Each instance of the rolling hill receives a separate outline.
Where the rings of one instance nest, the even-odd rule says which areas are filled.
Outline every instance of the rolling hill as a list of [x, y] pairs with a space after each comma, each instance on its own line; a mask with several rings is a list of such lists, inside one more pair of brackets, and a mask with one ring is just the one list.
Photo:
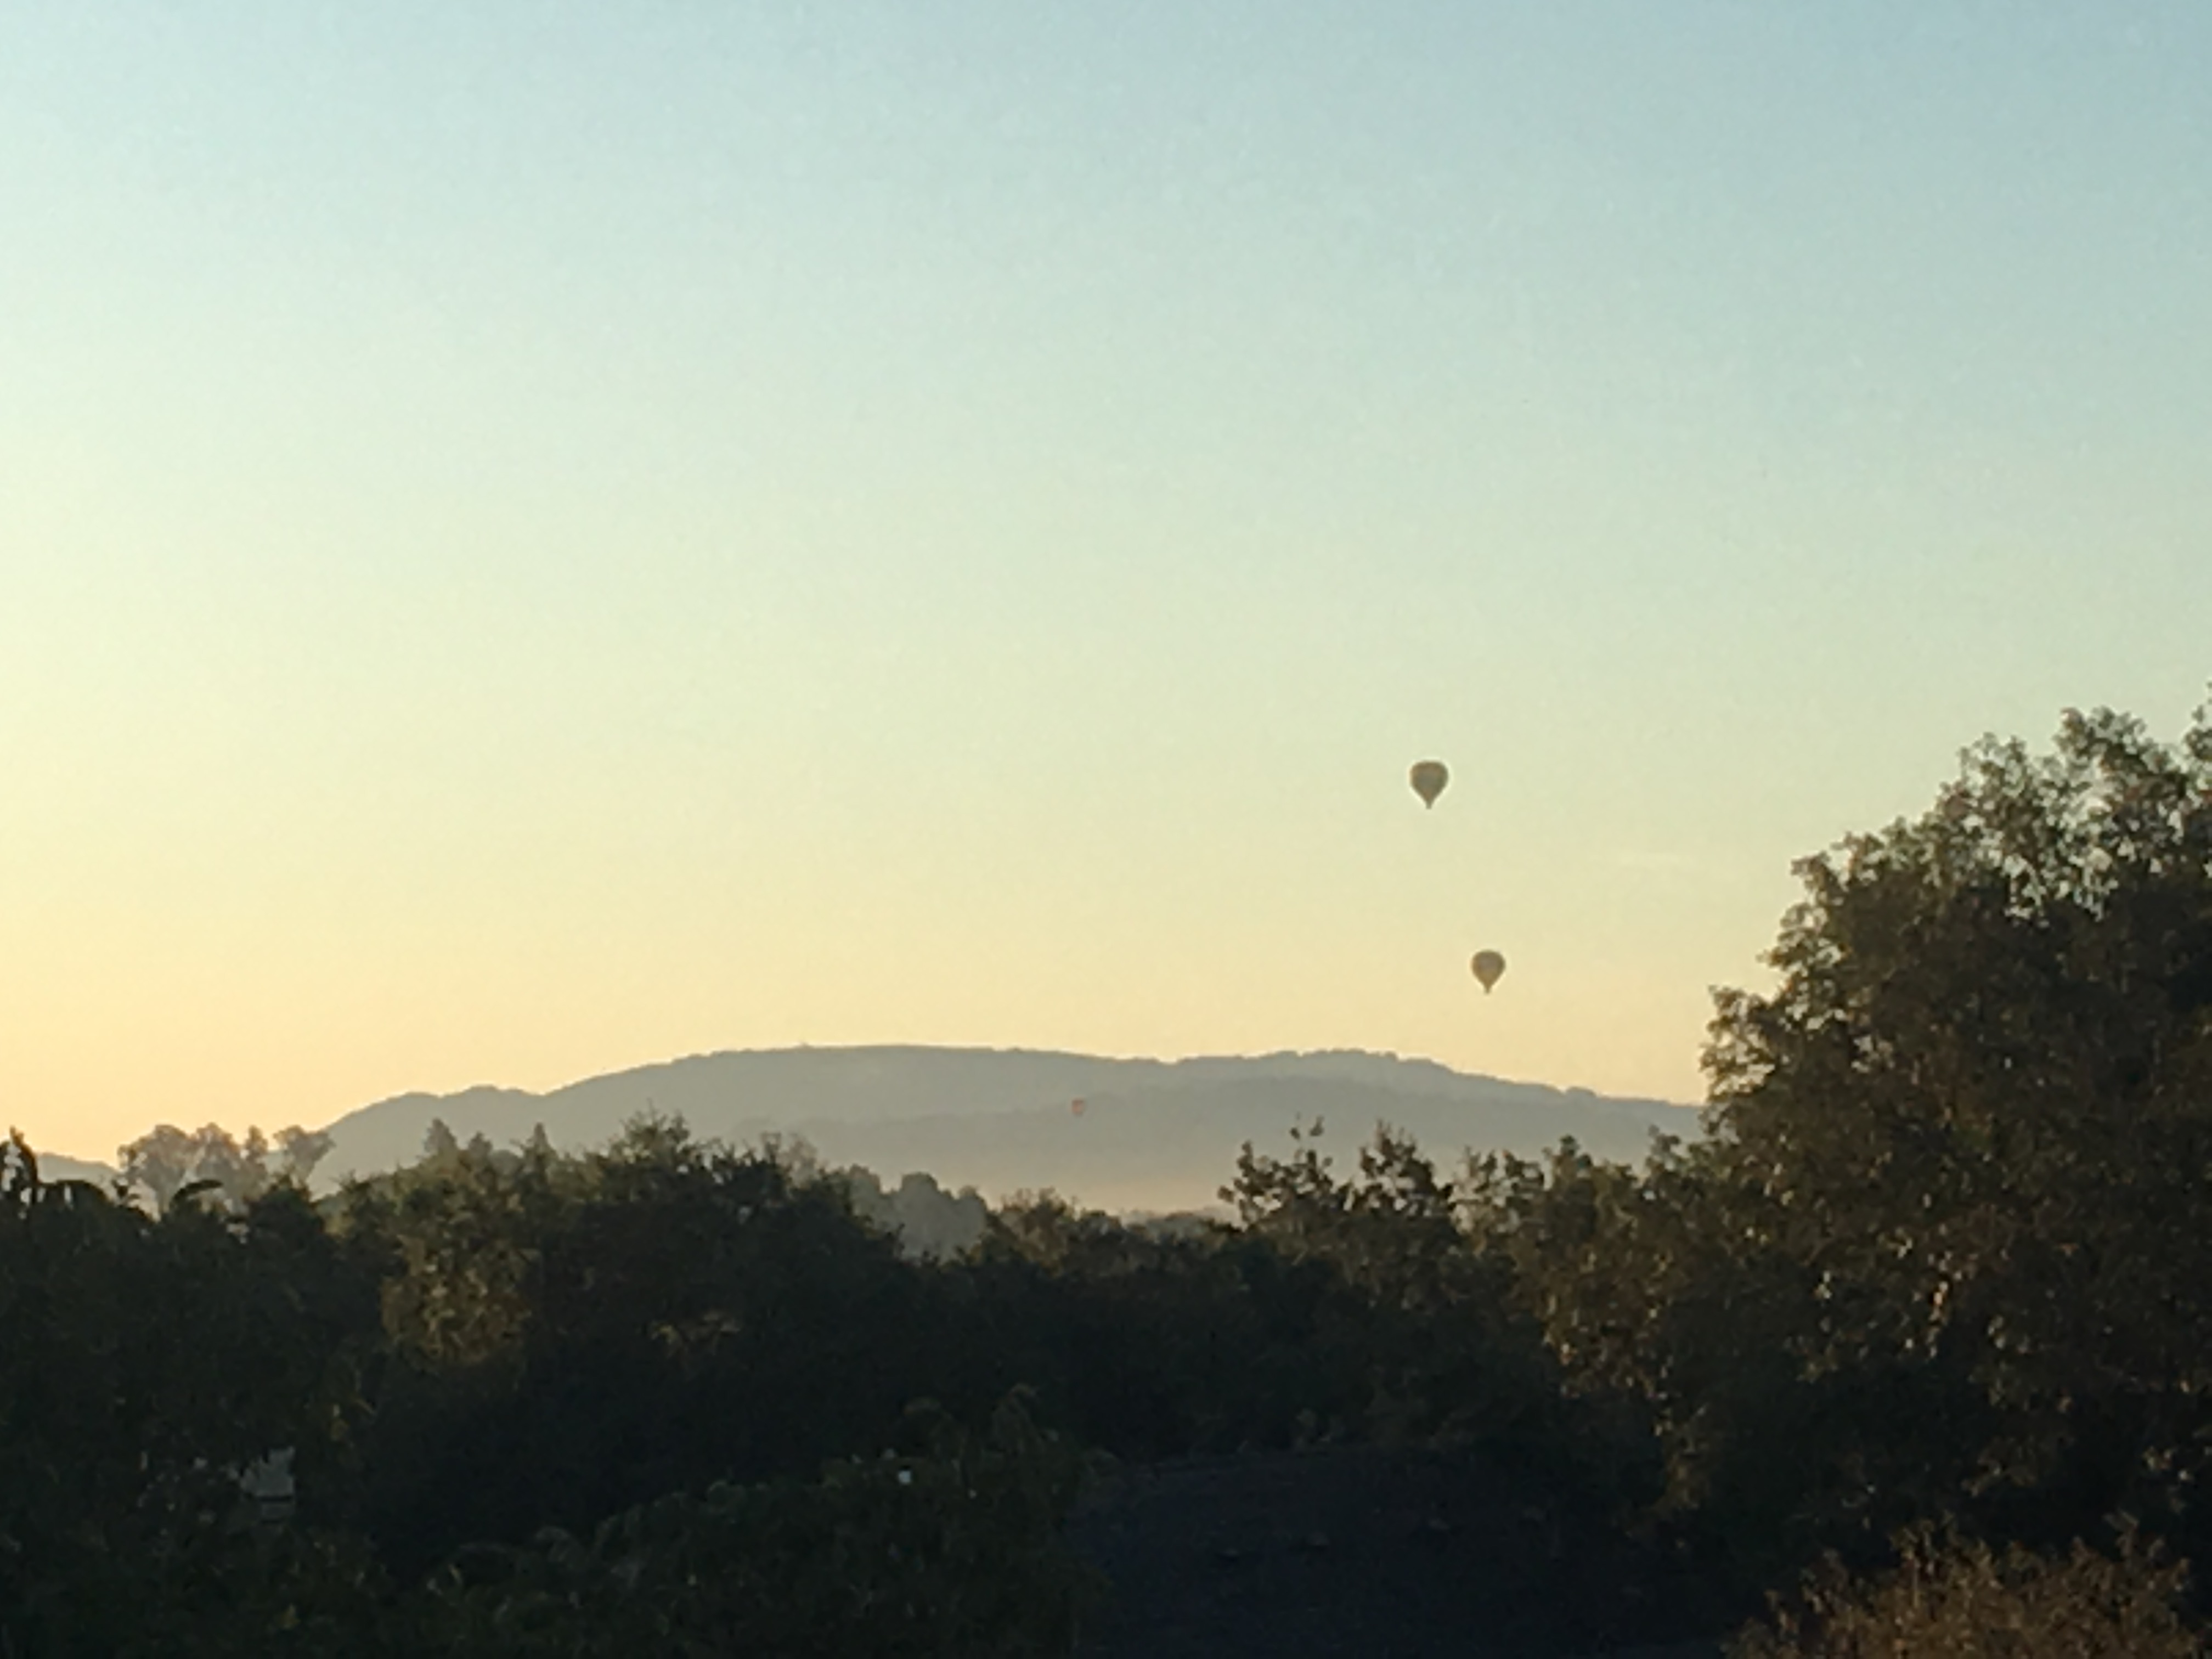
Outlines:
[[1324, 1121], [1323, 1149], [1345, 1164], [1382, 1121], [1407, 1132], [1443, 1166], [1468, 1150], [1535, 1153], [1568, 1135], [1601, 1157], [1640, 1159], [1654, 1130], [1689, 1137], [1698, 1127], [1692, 1109], [1462, 1073], [1431, 1061], [1344, 1051], [1162, 1060], [1037, 1051], [915, 1047], [739, 1050], [694, 1056], [585, 1079], [543, 1094], [484, 1086], [448, 1095], [409, 1093], [355, 1110], [326, 1127], [334, 1144], [318, 1181], [385, 1170], [414, 1160], [434, 1120], [465, 1140], [479, 1133], [501, 1147], [520, 1142], [540, 1123], [556, 1146], [578, 1151], [605, 1144], [630, 1117], [647, 1111], [683, 1116], [696, 1133], [744, 1146], [770, 1133], [806, 1140], [830, 1165], [860, 1164], [888, 1178], [925, 1170], [949, 1189], [971, 1186], [995, 1201], [1018, 1190], [1050, 1188], [1083, 1204], [1120, 1212], [1190, 1210], [1213, 1205], [1244, 1141], [1281, 1153], [1293, 1123]]

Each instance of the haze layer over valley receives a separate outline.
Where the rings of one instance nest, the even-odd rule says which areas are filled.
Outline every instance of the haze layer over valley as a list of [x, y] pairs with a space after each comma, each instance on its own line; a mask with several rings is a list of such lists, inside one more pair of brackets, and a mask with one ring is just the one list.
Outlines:
[[465, 1142], [479, 1134], [499, 1149], [520, 1145], [541, 1125], [556, 1148], [581, 1152], [606, 1143], [638, 1115], [680, 1116], [696, 1135], [743, 1146], [772, 1136], [805, 1143], [830, 1167], [861, 1166], [893, 1182], [907, 1172], [925, 1172], [950, 1191], [971, 1187], [995, 1201], [1018, 1191], [1051, 1189], [1081, 1205], [1121, 1212], [1190, 1211], [1213, 1206], [1244, 1142], [1280, 1155], [1293, 1126], [1322, 1123], [1322, 1149], [1346, 1165], [1381, 1121], [1409, 1133], [1443, 1165], [1468, 1150], [1535, 1154], [1568, 1136], [1600, 1157], [1638, 1161], [1656, 1131], [1687, 1137], [1698, 1130], [1696, 1112], [1683, 1106], [1462, 1073], [1431, 1061], [1346, 1051], [1167, 1060], [1015, 1049], [887, 1046], [760, 1049], [697, 1055], [590, 1078], [543, 1093], [488, 1086], [448, 1094], [412, 1092], [365, 1106], [325, 1126], [331, 1146], [315, 1170], [318, 1186], [395, 1169], [417, 1159], [435, 1122]]

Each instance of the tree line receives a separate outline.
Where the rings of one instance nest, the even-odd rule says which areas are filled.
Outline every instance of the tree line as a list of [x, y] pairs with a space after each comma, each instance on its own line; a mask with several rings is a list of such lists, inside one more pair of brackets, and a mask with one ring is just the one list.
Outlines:
[[[1633, 1538], [1655, 1565], [1639, 1636], [1741, 1624], [1744, 1655], [1957, 1651], [2015, 1626], [2014, 1653], [2197, 1652], [2187, 1559], [2203, 1558], [2212, 1395], [2212, 717], [2171, 746], [2103, 712], [2066, 718], [2051, 752], [1985, 742], [1928, 811], [1804, 861], [1764, 991], [1722, 993], [1711, 1032], [1705, 1133], [1626, 1166], [1561, 1145], [1545, 1159], [1474, 1157], [1448, 1170], [1386, 1126], [1341, 1170], [1311, 1130], [1279, 1158], [1245, 1149], [1220, 1223], [1137, 1225], [1036, 1194], [989, 1210], [973, 1243], [902, 1249], [886, 1196], [774, 1144], [732, 1151], [651, 1118], [589, 1155], [435, 1140], [413, 1167], [310, 1198], [311, 1138], [266, 1143], [227, 1180], [162, 1147], [165, 1191], [46, 1182], [19, 1138], [0, 1161], [0, 1655], [761, 1652], [815, 1655], [1066, 1653], [1104, 1590], [1066, 1547], [1061, 1525], [1091, 1462], [1349, 1441], [1461, 1447], [1514, 1471], [1581, 1535]], [[289, 1449], [297, 1497], [273, 1519], [240, 1477], [273, 1449]]]

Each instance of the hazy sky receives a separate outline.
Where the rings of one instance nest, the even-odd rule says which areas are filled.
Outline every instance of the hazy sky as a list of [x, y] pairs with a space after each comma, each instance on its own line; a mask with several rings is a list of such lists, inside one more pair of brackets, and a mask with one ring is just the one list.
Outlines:
[[[2212, 6], [2172, 3], [868, 3], [18, 0], [0, 24], [0, 1115], [52, 1149], [100, 1156], [154, 1122], [314, 1123], [402, 1089], [538, 1085], [703, 1048], [899, 1040], [1160, 1054], [1368, 1047], [1509, 1076], [1692, 1100], [1711, 985], [1757, 982], [1800, 855], [1923, 805], [1984, 731], [2047, 739], [2063, 706], [2116, 705], [2176, 732], [2212, 678]], [[1433, 753], [1456, 781], [1425, 813], [1404, 773]], [[1487, 999], [1466, 965], [1486, 945], [1511, 963]]]

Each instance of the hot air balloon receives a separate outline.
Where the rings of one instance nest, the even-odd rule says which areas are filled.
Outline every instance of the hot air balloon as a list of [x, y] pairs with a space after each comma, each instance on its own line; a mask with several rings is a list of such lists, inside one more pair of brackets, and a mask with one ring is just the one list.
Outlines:
[[1474, 954], [1470, 963], [1474, 975], [1481, 984], [1486, 994], [1489, 994], [1504, 971], [1506, 961], [1497, 951], [1486, 949]]
[[1072, 1116], [1079, 1117], [1083, 1115], [1086, 1109], [1086, 1100], [1079, 1097], [1072, 1100], [1070, 1103], [1070, 1112]]
[[1449, 770], [1441, 761], [1425, 760], [1416, 763], [1410, 770], [1411, 787], [1423, 800], [1425, 806], [1431, 807], [1449, 783]]

